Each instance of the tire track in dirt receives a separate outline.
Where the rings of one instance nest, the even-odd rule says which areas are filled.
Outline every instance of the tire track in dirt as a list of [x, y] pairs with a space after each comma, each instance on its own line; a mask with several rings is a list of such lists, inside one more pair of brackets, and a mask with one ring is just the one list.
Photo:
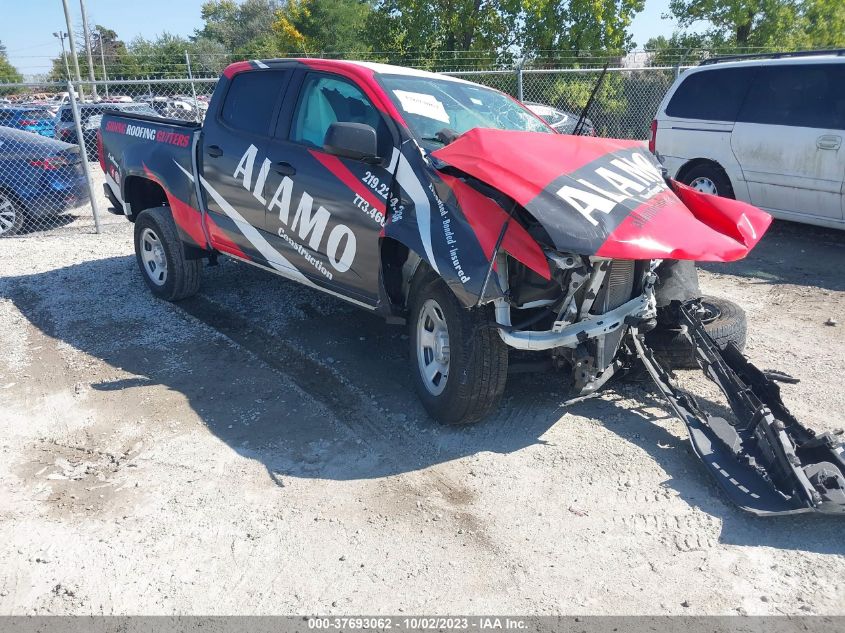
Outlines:
[[[396, 465], [398, 471], [420, 462], [420, 454], [431, 441], [413, 422], [397, 427], [385, 423], [393, 413], [384, 413], [366, 397], [358, 387], [339, 375], [332, 369], [311, 358], [308, 352], [269, 332], [236, 312], [201, 295], [176, 303], [186, 313], [207, 325], [256, 357], [271, 368], [289, 379], [306, 394], [328, 409], [331, 414], [367, 445], [378, 452], [381, 458]], [[443, 516], [450, 516], [478, 542], [499, 555], [503, 555], [491, 540], [481, 520], [472, 513], [470, 506], [476, 494], [461, 482], [453, 480], [441, 472], [428, 470], [427, 475], [431, 488], [411, 486], [404, 480], [398, 486], [389, 483], [394, 499], [404, 497], [410, 508], [412, 500], [425, 499], [433, 492], [438, 499], [434, 506], [441, 508]]]

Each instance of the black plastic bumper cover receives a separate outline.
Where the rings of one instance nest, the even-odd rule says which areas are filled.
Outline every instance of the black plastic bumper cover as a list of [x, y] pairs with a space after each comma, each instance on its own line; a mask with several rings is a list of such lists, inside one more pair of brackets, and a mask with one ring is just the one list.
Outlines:
[[693, 396], [675, 386], [670, 376], [659, 364], [636, 330], [632, 331], [631, 339], [634, 349], [664, 397], [687, 426], [694, 451], [717, 480], [733, 503], [755, 515], [774, 515], [813, 512], [845, 514], [845, 446], [838, 435], [829, 433], [817, 434], [801, 425], [783, 404], [776, 380], [789, 381], [788, 375], [760, 371], [731, 344], [721, 350], [707, 334], [697, 315], [698, 305], [693, 301], [679, 305], [680, 321], [695, 350], [697, 362], [708, 378], [717, 384], [725, 395], [736, 419], [729, 421], [702, 411]]

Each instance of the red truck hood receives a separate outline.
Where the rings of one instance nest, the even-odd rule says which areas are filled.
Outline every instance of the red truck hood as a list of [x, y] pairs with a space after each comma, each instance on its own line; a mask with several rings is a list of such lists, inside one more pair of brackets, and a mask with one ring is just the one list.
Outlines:
[[497, 189], [519, 203], [543, 225], [557, 249], [578, 254], [630, 259], [668, 258], [707, 261], [731, 261], [743, 258], [758, 242], [771, 222], [771, 216], [751, 205], [701, 193], [674, 181], [665, 181], [658, 162], [638, 141], [476, 128], [431, 154], [445, 166], [452, 167]]

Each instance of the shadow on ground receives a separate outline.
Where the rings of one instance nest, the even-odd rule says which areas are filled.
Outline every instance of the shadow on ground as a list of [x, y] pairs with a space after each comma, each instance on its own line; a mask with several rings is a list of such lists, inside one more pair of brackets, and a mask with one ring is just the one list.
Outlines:
[[[466, 429], [440, 428], [424, 414], [413, 392], [407, 357], [408, 342], [403, 329], [386, 327], [381, 320], [333, 298], [235, 262], [208, 270], [203, 293], [176, 306], [153, 299], [145, 289], [131, 255], [85, 262], [47, 272], [0, 279], [0, 295], [9, 296], [21, 313], [45, 334], [89, 354], [130, 375], [91, 385], [100, 392], [127, 391], [158, 384], [183, 395], [210, 431], [243, 456], [263, 462], [271, 478], [302, 477], [342, 480], [382, 477], [415, 470], [485, 451], [505, 454], [542, 442], [542, 435], [563, 416], [561, 380], [553, 376], [521, 375], [510, 381], [500, 412], [483, 423]], [[644, 405], [635, 409], [597, 398], [571, 406], [570, 412], [599, 420], [614, 418], [604, 426], [638, 446], [670, 475], [668, 485], [689, 503], [723, 520], [722, 542], [842, 554], [841, 521], [817, 516], [769, 520], [753, 519], [726, 504], [685, 443], [655, 423], [642, 408], [656, 404], [643, 385], [620, 385]], [[659, 448], [671, 444], [675, 451]]]
[[845, 231], [776, 220], [763, 238], [746, 259], [723, 264], [699, 264], [702, 269], [713, 272], [749, 278], [772, 284], [809, 285], [837, 291], [845, 291], [845, 277], [842, 273], [845, 268]]

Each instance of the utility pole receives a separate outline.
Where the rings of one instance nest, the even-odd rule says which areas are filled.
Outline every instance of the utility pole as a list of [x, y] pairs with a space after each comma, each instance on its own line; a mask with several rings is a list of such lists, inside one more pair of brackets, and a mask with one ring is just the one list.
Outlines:
[[[100, 47], [101, 60], [103, 75], [103, 80], [107, 82], [108, 78], [106, 68], [104, 53], [104, 47], [103, 36], [102, 32], [92, 32], [92, 35], [97, 34]], [[104, 87], [105, 93], [106, 98], [109, 98], [109, 92], [108, 83], [104, 83]]]
[[81, 82], [81, 78], [76, 50], [73, 24], [68, 5], [67, 0], [62, 0], [66, 20], [67, 30], [71, 55], [74, 64], [75, 74], [75, 78], [78, 85], [79, 102], [84, 102], [84, 96]]
[[64, 63], [66, 71], [66, 80], [70, 81], [71, 77], [68, 59], [64, 44], [64, 39], [68, 36], [66, 32], [58, 31], [53, 33], [54, 36], [60, 40], [62, 51], [62, 56]]
[[88, 25], [86, 8], [84, 0], [80, 0], [80, 6], [84, 35], [84, 41], [87, 55], [89, 74], [89, 78], [92, 83], [92, 90], [93, 96], [96, 100], [98, 97], [97, 88], [95, 82], [95, 77], [90, 39], [90, 31]]

